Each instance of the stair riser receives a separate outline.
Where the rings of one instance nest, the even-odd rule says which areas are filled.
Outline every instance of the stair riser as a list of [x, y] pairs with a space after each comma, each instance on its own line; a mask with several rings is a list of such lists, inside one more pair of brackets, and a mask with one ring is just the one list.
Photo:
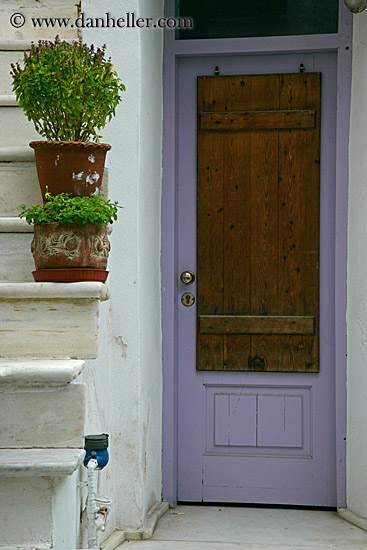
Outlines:
[[30, 249], [33, 233], [0, 233], [0, 247], [1, 251], [0, 274], [0, 282], [34, 282], [32, 272], [34, 269], [34, 261]]
[[83, 430], [85, 418], [86, 389], [84, 384], [73, 384], [68, 387], [60, 389], [58, 388], [47, 391], [38, 390], [32, 391], [0, 391], [0, 408], [2, 412], [0, 418], [0, 448], [83, 448]]
[[59, 358], [92, 359], [96, 358], [98, 353], [98, 334], [97, 330], [98, 300], [86, 300], [82, 299], [66, 300], [1, 299], [0, 304], [0, 358]]
[[18, 107], [0, 107], [0, 118], [3, 128], [7, 128], [10, 130], [6, 132], [0, 132], [0, 147], [9, 146], [27, 146], [30, 141], [35, 140], [42, 139], [36, 131], [32, 122], [28, 121], [22, 109]]
[[[18, 215], [20, 211], [19, 206], [21, 204], [31, 205], [42, 201], [41, 193], [39, 187], [35, 163], [31, 162], [0, 162], [0, 215]], [[108, 195], [108, 170], [105, 169], [100, 191], [106, 198]]]
[[0, 95], [6, 95], [13, 94], [12, 87], [12, 78], [10, 74], [11, 68], [11, 63], [21, 63], [23, 59], [23, 51], [12, 51], [6, 52], [2, 51], [0, 55]]
[[19, 205], [24, 203], [28, 205], [42, 201], [38, 182], [36, 168], [34, 163], [6, 163], [4, 162], [0, 164], [0, 213], [14, 215], [18, 215], [20, 211]]
[[[77, 7], [75, 1], [73, 6], [69, 0], [47, 0], [46, 2], [28, 1], [21, 4], [15, 0], [3, 2], [0, 11], [0, 36], [2, 40], [29, 40], [37, 41], [40, 39], [52, 39], [57, 35], [65, 39], [72, 39], [77, 37], [78, 28], [69, 26], [66, 29], [62, 27], [47, 28], [46, 26], [39, 28], [33, 26], [31, 18], [34, 17], [69, 17], [73, 19], [77, 18]], [[25, 18], [25, 22], [24, 26], [17, 28], [10, 25], [10, 15], [21, 12]]]
[[76, 472], [71, 476], [53, 479], [48, 477], [28, 478], [0, 479], [0, 508], [2, 512], [1, 523], [2, 527], [1, 532], [0, 550], [14, 548], [25, 550], [72, 550], [77, 548], [77, 516], [79, 512], [76, 484], [80, 473]]

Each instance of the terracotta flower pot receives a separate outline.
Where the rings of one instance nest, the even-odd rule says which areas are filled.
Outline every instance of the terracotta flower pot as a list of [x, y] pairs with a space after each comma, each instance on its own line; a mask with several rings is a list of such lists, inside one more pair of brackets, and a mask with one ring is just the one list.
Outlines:
[[70, 142], [61, 141], [32, 141], [29, 145], [35, 150], [36, 167], [43, 200], [45, 199], [46, 186], [51, 195], [56, 195], [62, 193], [69, 193], [73, 196], [88, 196], [99, 191], [102, 182], [106, 152], [111, 149], [111, 145], [100, 143]]
[[[88, 225], [81, 227], [76, 224], [67, 225], [52, 223], [34, 225], [34, 237], [31, 245], [31, 249], [34, 257], [36, 270], [52, 271], [69, 269], [71, 268], [80, 270], [80, 268], [91, 270], [106, 270], [108, 256], [110, 249], [110, 243], [107, 236], [107, 228], [94, 225]], [[72, 280], [72, 276], [69, 275], [67, 280]], [[89, 277], [86, 280], [94, 280]], [[36, 281], [40, 279], [35, 276]], [[81, 280], [79, 275], [77, 280]]]

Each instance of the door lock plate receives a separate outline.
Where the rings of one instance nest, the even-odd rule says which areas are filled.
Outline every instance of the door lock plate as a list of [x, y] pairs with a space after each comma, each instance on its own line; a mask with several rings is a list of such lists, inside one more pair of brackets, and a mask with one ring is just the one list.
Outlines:
[[182, 304], [186, 307], [191, 307], [195, 302], [195, 297], [192, 293], [188, 292], [186, 293], [185, 293], [181, 296], [181, 300]]

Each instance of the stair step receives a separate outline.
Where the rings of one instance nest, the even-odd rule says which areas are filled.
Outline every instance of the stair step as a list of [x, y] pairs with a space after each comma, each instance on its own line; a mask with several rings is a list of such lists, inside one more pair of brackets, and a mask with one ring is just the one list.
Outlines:
[[107, 287], [101, 282], [81, 282], [79, 283], [0, 283], [0, 357], [7, 358], [53, 358], [96, 359], [98, 352], [98, 333], [99, 301], [109, 300], [109, 293]]
[[105, 284], [98, 282], [79, 282], [75, 283], [35, 283], [15, 284], [17, 283], [0, 284], [0, 300], [15, 299], [15, 300], [24, 299], [70, 299], [74, 300], [81, 299], [95, 299], [104, 301], [109, 299], [109, 291]]
[[21, 361], [14, 359], [5, 359], [0, 361], [0, 388], [4, 389], [4, 387], [40, 387], [45, 386], [52, 387], [70, 384], [82, 371], [86, 363], [81, 360], [33, 360]]
[[0, 107], [18, 107], [18, 104], [15, 95], [7, 94], [1, 94], [0, 97]]
[[33, 236], [33, 226], [28, 224], [25, 220], [17, 217], [0, 217], [0, 247], [2, 251], [2, 260], [0, 263], [0, 282], [34, 282], [32, 272], [34, 269], [34, 261], [31, 252], [31, 243]]
[[1, 251], [0, 274], [0, 282], [9, 283], [30, 283], [34, 281], [32, 271], [35, 270], [33, 257], [31, 253], [31, 242], [33, 237], [33, 233], [9, 233], [0, 232], [0, 245]]
[[0, 388], [0, 408], [2, 412], [0, 418], [0, 448], [26, 449], [35, 448], [78, 448], [83, 447], [83, 442], [86, 402], [86, 385], [78, 383], [73, 383], [68, 385], [52, 387], [45, 385], [41, 387], [14, 387], [2, 384]]
[[28, 224], [25, 219], [12, 216], [0, 216], [0, 233], [33, 233], [34, 230], [33, 225]]
[[15, 449], [24, 448], [79, 448], [83, 446], [83, 430], [85, 418], [86, 398], [86, 386], [81, 383], [72, 383], [83, 370], [85, 363], [80, 360], [32, 360], [24, 361], [5, 359], [0, 362], [0, 409], [2, 413], [0, 417], [0, 448], [11, 448]]
[[[21, 41], [23, 46], [29, 48], [31, 40], [36, 41], [39, 39], [53, 39], [57, 34], [63, 39], [68, 39], [77, 38], [78, 34], [78, 29], [75, 25], [71, 26], [78, 14], [78, 7], [76, 3], [69, 0], [48, 0], [47, 5], [43, 2], [24, 2], [21, 4], [15, 0], [8, 0], [0, 4], [0, 37], [6, 37], [7, 41], [2, 41], [0, 44], [4, 49], [17, 48], [15, 42]], [[32, 18], [43, 18], [41, 17], [54, 18], [65, 18], [70, 17], [72, 20], [66, 29], [63, 25], [48, 26], [44, 25], [40, 27], [32, 24]], [[14, 27], [9, 24], [10, 16], [14, 13], [20, 13], [24, 15], [25, 23], [22, 27]]]
[[[0, 146], [0, 162], [34, 162], [35, 158], [34, 154], [34, 150], [27, 145], [23, 146]], [[1, 95], [0, 97], [0, 107], [1, 105]]]
[[81, 465], [85, 455], [85, 451], [81, 449], [0, 449], [0, 477], [37, 476], [65, 476], [72, 475]]
[[80, 514], [80, 494], [77, 489], [80, 474], [78, 470], [83, 461], [84, 449], [30, 449], [24, 450], [2, 449], [0, 453], [0, 497], [1, 523], [0, 550], [49, 550], [53, 548], [59, 550], [71, 550], [79, 547], [78, 538], [77, 518]]
[[0, 44], [0, 94], [3, 95], [13, 94], [12, 85], [12, 78], [10, 73], [11, 69], [11, 63], [22, 63], [24, 54], [23, 55], [23, 51], [1, 51], [1, 41]]
[[37, 176], [36, 167], [34, 162], [0, 162], [0, 213], [7, 215], [12, 215], [16, 216], [20, 213], [19, 205], [23, 203], [29, 205], [37, 203], [42, 200]]
[[[0, 215], [8, 217], [18, 215], [20, 211], [19, 206], [21, 204], [31, 205], [42, 201], [36, 170], [35, 162], [25, 162], [27, 153], [25, 153], [26, 148], [19, 148], [19, 155], [23, 155], [22, 159], [18, 158], [17, 162], [6, 156], [5, 148], [0, 148]], [[105, 169], [100, 191], [106, 198], [108, 195], [108, 169]], [[15, 150], [13, 148], [9, 148], [10, 152]], [[34, 152], [29, 148], [32, 154]]]
[[11, 131], [4, 132], [0, 132], [0, 147], [10, 146], [15, 147], [20, 146], [27, 146], [30, 141], [42, 139], [42, 138], [36, 131], [32, 122], [27, 119], [22, 109], [21, 109], [15, 105], [13, 106], [0, 107], [0, 116], [2, 123], [2, 127], [5, 128], [11, 129]]
[[11, 39], [13, 40], [7, 39], [9, 40], [0, 40], [0, 49], [1, 55], [5, 52], [15, 52], [19, 51], [22, 52], [22, 57], [23, 55], [23, 51], [28, 50], [30, 50], [32, 41], [31, 39], [27, 40], [27, 39], [23, 40], [19, 39]]

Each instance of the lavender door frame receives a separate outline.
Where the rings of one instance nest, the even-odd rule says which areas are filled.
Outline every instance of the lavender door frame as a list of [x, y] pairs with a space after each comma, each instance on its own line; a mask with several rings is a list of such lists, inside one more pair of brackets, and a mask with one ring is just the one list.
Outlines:
[[[177, 106], [178, 58], [192, 56], [245, 55], [279, 53], [324, 52], [333, 51], [337, 53], [336, 166], [335, 237], [335, 356], [336, 382], [336, 461], [337, 483], [337, 507], [346, 507], [346, 364], [347, 344], [346, 340], [347, 276], [348, 173], [348, 155], [352, 56], [352, 16], [345, 7], [343, 0], [339, 0], [339, 34], [207, 40], [175, 40], [173, 31], [166, 31], [164, 53], [163, 96], [163, 169], [162, 204], [162, 255], [161, 259], [162, 277], [163, 388], [162, 485], [163, 498], [173, 506], [177, 504], [177, 278], [177, 209], [176, 192], [177, 170], [177, 139], [178, 111]], [[174, 13], [175, 0], [166, 0], [165, 15], [171, 17]]]

